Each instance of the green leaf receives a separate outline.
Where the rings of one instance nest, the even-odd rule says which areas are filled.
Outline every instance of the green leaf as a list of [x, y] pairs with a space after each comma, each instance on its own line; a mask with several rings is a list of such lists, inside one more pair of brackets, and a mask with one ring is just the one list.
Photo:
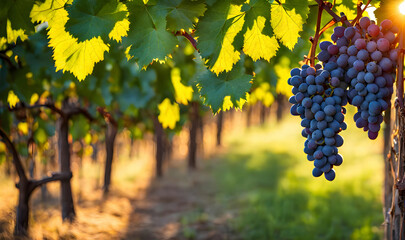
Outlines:
[[69, 20], [67, 22], [65, 26], [67, 31], [71, 33], [75, 37], [82, 41], [88, 40], [100, 36], [104, 41], [108, 40], [108, 36], [113, 29], [116, 23], [125, 19], [127, 12], [123, 10], [123, 4], [118, 2], [117, 0], [75, 0], [72, 5], [67, 8]]
[[298, 42], [299, 34], [303, 29], [303, 25], [308, 17], [309, 9], [308, 4], [308, 0], [282, 0], [280, 4], [271, 4], [271, 25], [277, 38], [281, 40], [281, 42], [291, 50], [292, 50], [297, 42]]
[[30, 34], [34, 33], [34, 26], [31, 21], [30, 17], [30, 13], [34, 5], [34, 1], [30, 0], [0, 0], [0, 39], [6, 39], [8, 43], [15, 43], [19, 37], [21, 40], [25, 40], [27, 38], [26, 34]]
[[43, 145], [48, 142], [49, 137], [53, 136], [55, 133], [55, 126], [47, 121], [40, 119], [37, 120], [38, 124], [38, 128], [35, 130], [34, 134], [34, 138], [37, 144], [42, 145]]
[[200, 20], [196, 29], [196, 35], [198, 38], [198, 48], [200, 51], [202, 57], [206, 59], [208, 64], [212, 71], [218, 74], [224, 71], [230, 71], [235, 63], [239, 62], [240, 56], [240, 52], [234, 47], [233, 43], [236, 36], [242, 29], [244, 22], [243, 15], [245, 14], [241, 11], [242, 5], [232, 5], [230, 0], [222, 0], [215, 3], [213, 6], [209, 7], [204, 16]]
[[211, 107], [214, 113], [217, 113], [220, 109], [224, 110], [228, 107], [224, 105], [228, 104], [225, 99], [228, 98], [234, 106], [240, 106], [240, 103], [246, 100], [246, 93], [250, 90], [252, 83], [251, 84], [252, 76], [244, 73], [244, 69], [241, 65], [243, 64], [237, 64], [230, 72], [226, 73], [222, 73], [217, 76], [210, 71], [206, 71], [199, 76], [197, 80], [198, 85], [200, 92], [200, 96], [205, 99], [205, 104]]
[[16, 30], [21, 29], [26, 30], [26, 32], [30, 34], [34, 32], [34, 25], [33, 25], [29, 16], [33, 6], [34, 2], [33, 0], [14, 0], [16, 1], [12, 1], [12, 4], [8, 12], [8, 19], [10, 20], [12, 29]]
[[73, 119], [72, 122], [73, 123], [71, 127], [70, 128], [70, 132], [74, 141], [76, 141], [82, 139], [83, 139], [90, 129], [90, 126], [87, 119], [83, 116], [79, 115], [79, 116]]
[[163, 0], [158, 3], [163, 7], [168, 9], [168, 13], [166, 18], [167, 20], [167, 29], [173, 31], [177, 31], [183, 29], [187, 31], [188, 29], [192, 29], [195, 22], [197, 18], [203, 15], [206, 9], [205, 4], [200, 0], [196, 1], [188, 0]]
[[164, 60], [173, 50], [178, 42], [176, 37], [171, 33], [166, 30], [166, 19], [167, 11], [156, 5], [144, 5], [143, 0], [137, 0], [128, 3], [128, 9], [130, 13], [129, 18], [131, 23], [128, 37], [123, 40], [124, 46], [130, 46], [129, 54], [136, 59], [141, 67], [146, 66], [154, 60]]
[[259, 0], [255, 1], [250, 1], [248, 9], [245, 16], [245, 24], [244, 29], [246, 28], [244, 36], [244, 40], [243, 51], [255, 61], [262, 58], [268, 61], [275, 55], [279, 47], [277, 40], [274, 36], [270, 26], [270, 4], [265, 0]]
[[151, 69], [151, 70], [141, 72], [139, 77], [136, 82], [136, 84], [130, 85], [128, 81], [125, 82], [123, 87], [117, 98], [120, 106], [121, 111], [125, 112], [128, 108], [132, 106], [136, 108], [142, 108], [146, 107], [149, 102], [155, 95], [153, 87], [151, 86], [152, 82], [156, 80], [156, 75], [155, 71]]

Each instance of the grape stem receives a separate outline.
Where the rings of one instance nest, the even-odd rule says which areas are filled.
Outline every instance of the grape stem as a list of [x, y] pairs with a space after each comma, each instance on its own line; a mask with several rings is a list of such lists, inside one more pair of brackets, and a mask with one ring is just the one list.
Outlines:
[[[334, 13], [332, 9], [333, 5], [327, 2], [328, 3], [326, 3], [321, 0], [315, 0], [318, 4], [318, 10], [317, 23], [316, 27], [315, 36], [310, 38], [311, 43], [311, 47], [310, 51], [308, 55], [309, 57], [304, 60], [307, 65], [309, 60], [310, 65], [313, 66], [315, 65], [315, 57], [316, 49], [320, 37], [325, 31], [336, 23], [341, 22], [347, 25], [348, 26], [352, 26], [350, 22], [349, 22], [344, 14], [340, 17]], [[334, 18], [326, 24], [321, 30], [320, 28], [321, 21], [322, 15], [322, 11], [325, 10]], [[363, 12], [366, 9], [364, 8]], [[366, 6], [367, 7], [368, 3]]]
[[362, 16], [364, 12], [369, 5], [371, 1], [372, 0], [368, 0], [367, 3], [363, 9], [360, 7], [362, 6], [362, 2], [359, 2], [357, 5], [357, 15], [355, 19], [353, 20], [352, 20], [351, 24], [354, 25], [355, 25]]
[[316, 30], [314, 38], [313, 37], [312, 42], [309, 54], [309, 58], [306, 59], [306, 63], [309, 60], [311, 66], [313, 67], [315, 64], [315, 59], [316, 47], [317, 47], [320, 35], [320, 27], [322, 15], [323, 7], [322, 8], [323, 3], [322, 2], [319, 6], [318, 4], [318, 12], [317, 19]]
[[339, 17], [335, 12], [333, 12], [332, 8], [332, 4], [328, 2], [326, 3], [321, 0], [315, 0], [318, 4], [319, 5], [323, 7], [336, 21], [337, 22], [341, 22], [343, 23], [348, 27], [352, 26], [350, 22], [347, 20], [346, 16]]
[[192, 45], [195, 49], [195, 50], [199, 51], [197, 47], [197, 42], [190, 34], [183, 30], [181, 31], [179, 31], [175, 32], [175, 35], [178, 36], [184, 36]]

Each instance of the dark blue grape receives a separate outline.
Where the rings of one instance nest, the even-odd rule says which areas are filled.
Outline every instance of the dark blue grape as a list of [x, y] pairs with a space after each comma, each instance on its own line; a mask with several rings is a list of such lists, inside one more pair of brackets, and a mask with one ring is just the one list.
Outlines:
[[365, 81], [368, 83], [373, 83], [375, 78], [373, 74], [369, 72], [367, 72], [364, 77]]
[[315, 167], [312, 172], [312, 175], [315, 177], [320, 177], [323, 173], [320, 169]]
[[293, 68], [290, 72], [291, 77], [296, 76], [300, 76], [301, 72], [302, 71], [298, 68]]
[[353, 27], [350, 27], [346, 28], [344, 32], [344, 36], [348, 39], [349, 39], [353, 38], [356, 32], [356, 31]]
[[325, 62], [329, 60], [331, 56], [330, 55], [328, 51], [326, 50], [322, 50], [318, 55], [317, 57], [319, 61]]
[[325, 173], [325, 178], [329, 181], [333, 181], [335, 178], [336, 174], [334, 170], [335, 169], [331, 169], [330, 171]]
[[332, 44], [331, 42], [327, 41], [322, 41], [319, 45], [320, 49], [323, 50], [327, 50], [328, 46]]
[[357, 57], [359, 60], [366, 61], [367, 61], [369, 57], [369, 53], [366, 51], [368, 50], [362, 49], [357, 53]]

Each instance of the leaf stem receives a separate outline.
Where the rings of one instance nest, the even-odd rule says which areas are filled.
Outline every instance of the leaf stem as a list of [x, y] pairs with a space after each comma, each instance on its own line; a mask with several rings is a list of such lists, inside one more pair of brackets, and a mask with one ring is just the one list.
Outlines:
[[199, 51], [197, 47], [197, 42], [190, 34], [185, 31], [178, 31], [174, 33], [176, 34], [174, 35], [179, 36], [184, 36], [192, 45], [195, 49], [195, 50]]

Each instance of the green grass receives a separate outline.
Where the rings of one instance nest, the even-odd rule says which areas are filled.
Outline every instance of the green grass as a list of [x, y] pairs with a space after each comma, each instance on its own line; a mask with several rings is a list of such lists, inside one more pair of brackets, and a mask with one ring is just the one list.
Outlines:
[[289, 117], [280, 124], [262, 128], [252, 128], [244, 133], [235, 134], [228, 139], [229, 149], [221, 158], [214, 174], [221, 194], [218, 198], [227, 208], [237, 210], [237, 217], [231, 222], [233, 226], [243, 239], [324, 239], [381, 239], [383, 229], [381, 225], [383, 221], [381, 198], [383, 175], [382, 142], [381, 137], [376, 141], [369, 140], [366, 133], [356, 128], [352, 123], [352, 114], [346, 119], [350, 127], [342, 134], [345, 139], [344, 146], [338, 149], [344, 158], [343, 164], [336, 168], [336, 179], [332, 182], [327, 181], [324, 177], [316, 178], [312, 177], [312, 162], [307, 161], [303, 150], [304, 138], [300, 136], [301, 129], [299, 119]]

